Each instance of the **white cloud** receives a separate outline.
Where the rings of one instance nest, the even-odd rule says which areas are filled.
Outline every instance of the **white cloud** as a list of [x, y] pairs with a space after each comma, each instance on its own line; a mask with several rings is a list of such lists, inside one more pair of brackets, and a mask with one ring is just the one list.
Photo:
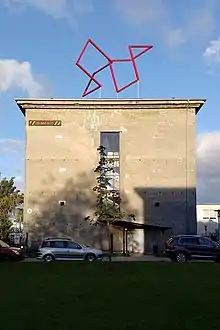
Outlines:
[[0, 153], [7, 152], [7, 153], [14, 152], [18, 152], [20, 153], [24, 148], [24, 142], [23, 140], [15, 139], [10, 139], [0, 138]]
[[14, 88], [18, 88], [27, 93], [29, 97], [40, 97], [44, 96], [47, 92], [45, 88], [41, 83], [35, 76], [33, 73], [31, 65], [29, 62], [19, 62], [13, 59], [2, 59], [0, 62], [0, 92], [5, 92], [10, 89]]
[[24, 190], [24, 178], [21, 176], [16, 176], [14, 181], [17, 188], [22, 191]]
[[220, 203], [220, 168], [219, 164], [220, 160], [220, 131], [202, 134], [198, 136], [197, 155], [197, 165], [198, 187], [198, 198], [200, 203], [206, 202], [207, 203]]
[[218, 40], [213, 40], [209, 42], [209, 44], [205, 50], [204, 52], [204, 56], [208, 61], [209, 62], [215, 62], [220, 63], [220, 38], [216, 39]]
[[126, 20], [133, 24], [142, 25], [146, 23], [157, 21], [164, 18], [165, 14], [165, 9], [163, 5], [163, 1], [161, 0], [135, 0], [137, 1], [129, 0], [116, 0], [115, 2], [116, 6], [116, 10], [117, 8], [123, 15]]
[[[185, 7], [178, 7], [173, 10], [172, 2], [165, 0], [115, 0], [116, 9], [117, 9], [123, 19], [127, 21], [134, 28], [140, 28], [144, 31], [157, 33], [168, 46], [174, 46], [183, 44], [189, 41], [193, 41], [197, 43], [202, 40], [203, 41], [211, 36], [215, 28], [215, 15], [216, 9], [219, 4], [218, 0], [200, 0], [200, 3], [196, 5], [193, 1], [187, 2]], [[179, 14], [179, 21], [177, 18]]]
[[74, 20], [75, 16], [80, 15], [85, 13], [89, 13], [93, 10], [90, 0], [4, 0], [4, 4], [9, 8], [13, 10], [16, 9], [25, 9], [32, 8], [40, 11], [45, 13], [49, 15], [55, 19], [66, 19], [70, 21]]

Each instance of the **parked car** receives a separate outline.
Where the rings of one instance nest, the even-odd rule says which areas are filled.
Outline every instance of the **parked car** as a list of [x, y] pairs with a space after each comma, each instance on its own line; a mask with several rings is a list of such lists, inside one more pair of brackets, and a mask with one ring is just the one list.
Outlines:
[[37, 260], [42, 260], [46, 262], [51, 262], [56, 260], [59, 261], [70, 261], [83, 260], [88, 261], [103, 260], [103, 253], [101, 250], [93, 249], [84, 245], [75, 242], [70, 239], [66, 238], [46, 238], [41, 244], [38, 250], [37, 255]]
[[11, 247], [7, 244], [1, 240], [0, 241], [0, 261], [21, 261], [25, 259], [25, 254], [23, 250], [21, 248]]
[[170, 258], [172, 261], [179, 262], [186, 262], [193, 259], [202, 260], [212, 260], [220, 263], [220, 243], [215, 242], [208, 238], [200, 235], [176, 235], [178, 236], [173, 236], [166, 242], [164, 251], [166, 256]]

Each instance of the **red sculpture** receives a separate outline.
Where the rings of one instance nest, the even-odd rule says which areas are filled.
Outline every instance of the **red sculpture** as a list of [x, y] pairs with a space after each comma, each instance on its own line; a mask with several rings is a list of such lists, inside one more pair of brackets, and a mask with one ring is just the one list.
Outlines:
[[[138, 71], [137, 66], [135, 60], [153, 47], [152, 45], [130, 45], [128, 46], [130, 57], [131, 58], [123, 59], [111, 59], [107, 54], [103, 52], [101, 48], [96, 45], [91, 39], [88, 39], [81, 52], [76, 62], [76, 66], [78, 66], [90, 79], [82, 95], [82, 97], [84, 97], [88, 95], [102, 87], [102, 85], [95, 77], [95, 75], [103, 70], [109, 66], [113, 82], [116, 92], [117, 93], [119, 93], [132, 85], [136, 83], [140, 80]], [[80, 64], [80, 62], [83, 56], [87, 49], [90, 44], [107, 60], [107, 64], [103, 66], [96, 71], [91, 74]], [[117, 82], [113, 66], [113, 64], [117, 62], [131, 62], [134, 70], [135, 79], [127, 84], [119, 88], [117, 84]], [[136, 49], [142, 49], [138, 54], [134, 55], [133, 50]], [[89, 90], [89, 88], [92, 82], [96, 84], [96, 85], [93, 89]]]

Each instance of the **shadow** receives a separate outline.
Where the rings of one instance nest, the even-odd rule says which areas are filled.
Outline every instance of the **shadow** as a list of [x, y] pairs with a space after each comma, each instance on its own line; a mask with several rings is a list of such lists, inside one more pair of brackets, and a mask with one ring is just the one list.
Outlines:
[[[104, 250], [108, 250], [108, 237], [105, 225], [92, 225], [87, 221], [85, 221], [85, 217], [94, 213], [96, 201], [96, 194], [93, 190], [94, 184], [94, 171], [88, 174], [82, 173], [75, 179], [69, 179], [58, 188], [59, 183], [53, 175], [46, 178], [48, 179], [41, 183], [41, 191], [30, 196], [26, 196], [26, 209], [32, 209], [32, 214], [27, 214], [25, 219], [26, 227], [25, 229], [28, 233], [31, 246], [36, 248], [43, 239], [47, 237], [69, 237], [81, 244]], [[121, 228], [117, 227], [112, 227], [114, 252], [123, 252], [123, 232]], [[121, 196], [122, 200], [122, 209], [128, 213], [134, 213], [129, 207], [128, 202], [125, 196]]]
[[171, 235], [182, 234], [197, 234], [196, 207], [196, 188], [189, 189], [183, 188], [173, 188], [137, 187], [135, 190], [137, 194], [141, 197], [143, 208], [142, 216], [146, 225], [153, 225], [144, 231], [144, 253], [152, 253], [156, 245], [161, 252], [163, 250], [164, 244]]

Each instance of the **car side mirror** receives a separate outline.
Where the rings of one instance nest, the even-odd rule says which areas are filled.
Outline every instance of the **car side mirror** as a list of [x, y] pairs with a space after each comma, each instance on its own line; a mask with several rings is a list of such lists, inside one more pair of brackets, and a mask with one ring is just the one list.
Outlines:
[[81, 249], [83, 248], [79, 245], [79, 246], [76, 248], [80, 250]]

